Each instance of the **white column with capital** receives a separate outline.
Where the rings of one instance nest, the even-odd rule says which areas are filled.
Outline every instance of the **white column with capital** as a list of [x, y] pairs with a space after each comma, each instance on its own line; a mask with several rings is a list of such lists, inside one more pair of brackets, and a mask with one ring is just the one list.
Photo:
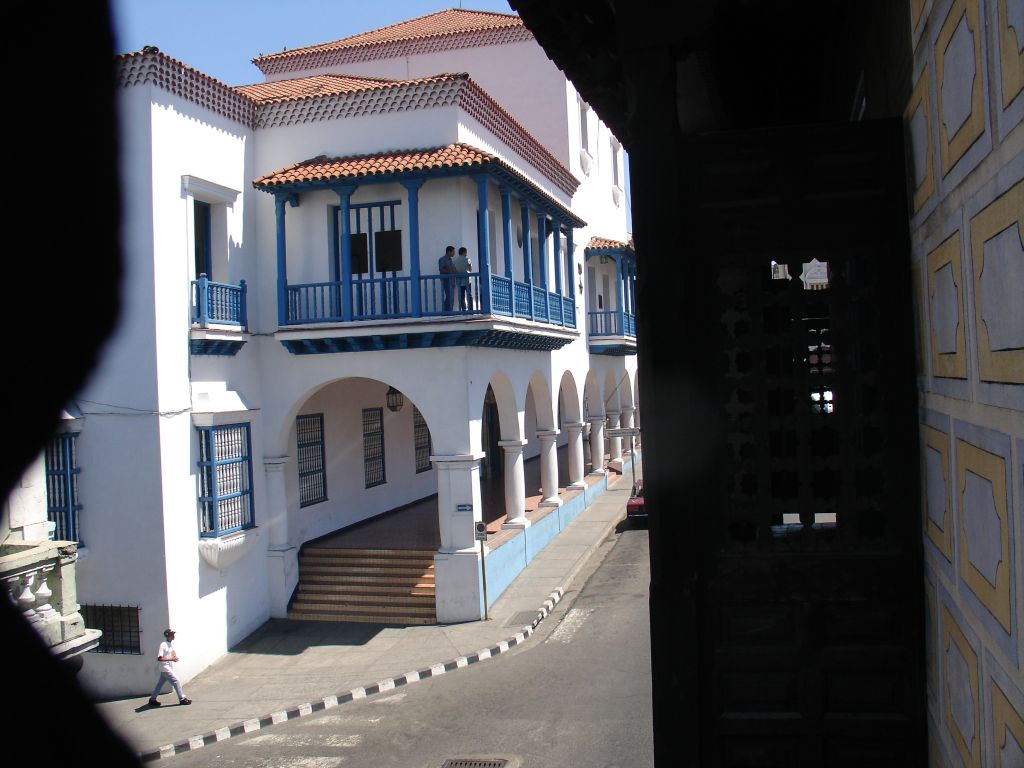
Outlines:
[[[632, 428], [634, 425], [634, 407], [623, 407], [621, 414], [621, 424], [623, 428]], [[628, 446], [635, 447], [635, 440], [631, 438], [624, 438], [624, 445]], [[632, 447], [630, 452], [632, 456]]]
[[563, 425], [568, 432], [567, 453], [569, 488], [574, 489], [581, 489], [587, 487], [583, 478], [585, 469], [583, 443], [583, 434], [584, 422], [568, 422]]
[[[621, 472], [622, 468], [622, 437], [612, 437], [609, 441], [609, 466], [614, 467], [617, 471]], [[610, 428], [618, 428], [620, 424], [620, 413], [612, 411], [608, 413], [608, 424]]]
[[590, 446], [592, 461], [592, 475], [605, 475], [606, 471], [603, 466], [604, 448], [604, 426], [605, 420], [603, 415], [599, 417], [592, 417], [587, 420], [591, 423], [590, 440]]
[[483, 598], [480, 562], [480, 546], [474, 535], [476, 521], [482, 520], [480, 485], [480, 461], [485, 454], [481, 453], [446, 455], [432, 455], [430, 459], [437, 471], [438, 489], [438, 519], [441, 543], [435, 558], [435, 591], [436, 615], [440, 624], [479, 620], [483, 615]]
[[541, 483], [541, 497], [540, 506], [549, 507], [559, 507], [562, 502], [559, 496], [557, 456], [557, 449], [556, 440], [561, 431], [556, 429], [538, 431], [536, 436], [540, 439]]
[[264, 457], [264, 465], [266, 480], [266, 505], [268, 537], [268, 559], [270, 598], [270, 615], [274, 618], [287, 618], [288, 603], [299, 579], [297, 548], [291, 544], [288, 521], [288, 507], [285, 483], [285, 473], [290, 457], [286, 456]]
[[500, 440], [498, 444], [504, 450], [504, 475], [506, 520], [502, 527], [504, 529], [524, 529], [531, 524], [525, 515], [525, 484], [523, 460], [523, 449], [528, 441], [524, 439], [514, 439], [510, 440]]

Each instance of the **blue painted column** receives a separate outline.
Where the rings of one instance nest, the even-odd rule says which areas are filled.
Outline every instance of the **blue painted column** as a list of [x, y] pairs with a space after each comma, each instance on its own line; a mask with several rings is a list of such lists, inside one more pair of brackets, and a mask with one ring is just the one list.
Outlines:
[[555, 282], [555, 292], [559, 298], [557, 303], [558, 315], [558, 323], [564, 326], [564, 313], [562, 309], [563, 303], [562, 269], [561, 238], [561, 223], [557, 220], [553, 220], [553, 258]]
[[352, 259], [351, 248], [350, 199], [356, 187], [339, 187], [334, 190], [339, 195], [340, 205], [339, 219], [341, 224], [340, 231], [340, 245], [342, 268], [341, 281], [342, 303], [342, 320], [351, 321], [353, 316], [352, 297], [351, 289], [352, 285]]
[[277, 268], [277, 291], [278, 313], [278, 326], [287, 325], [287, 281], [286, 250], [285, 207], [287, 200], [287, 195], [278, 193], [275, 197]]
[[576, 327], [575, 314], [577, 291], [577, 280], [575, 263], [574, 258], [573, 235], [573, 227], [571, 226], [566, 229], [568, 258], [567, 267], [568, 271], [567, 280], [569, 285], [573, 308], [573, 327]]
[[545, 321], [550, 322], [550, 299], [547, 287], [547, 276], [548, 272], [547, 257], [547, 217], [542, 213], [538, 211], [537, 218], [538, 240], [538, 262], [540, 273], [540, 287], [542, 288], [545, 313]]
[[473, 176], [477, 184], [478, 200], [478, 228], [480, 248], [479, 261], [480, 283], [480, 308], [485, 315], [491, 314], [491, 276], [489, 230], [488, 187], [488, 177], [483, 174]]
[[625, 334], [623, 298], [623, 281], [624, 259], [621, 255], [617, 255], [613, 257], [616, 265], [616, 274], [617, 278], [616, 282], [617, 316], [617, 332], [620, 336]]
[[410, 256], [410, 310], [413, 317], [421, 317], [421, 285], [418, 207], [418, 190], [424, 184], [424, 180], [420, 179], [401, 182], [407, 191], [408, 201]]
[[528, 293], [529, 315], [531, 320], [534, 319], [533, 274], [532, 269], [532, 257], [530, 237], [530, 210], [528, 205], [525, 200], [520, 200], [522, 218], [523, 240], [524, 280], [529, 288]]
[[511, 242], [512, 238], [511, 207], [510, 193], [507, 187], [503, 186], [500, 189], [502, 216], [503, 252], [505, 273], [509, 280], [511, 307], [511, 316], [515, 317], [515, 280], [512, 259], [512, 249]]

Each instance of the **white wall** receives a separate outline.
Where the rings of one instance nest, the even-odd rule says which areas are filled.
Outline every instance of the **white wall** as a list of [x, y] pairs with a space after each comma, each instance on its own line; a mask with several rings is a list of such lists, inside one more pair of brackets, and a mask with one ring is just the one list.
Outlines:
[[[394, 414], [385, 406], [386, 383], [363, 378], [353, 378], [329, 384], [312, 395], [301, 407], [299, 414], [323, 414], [327, 501], [304, 507], [299, 507], [296, 436], [293, 421], [289, 443], [289, 454], [292, 458], [286, 470], [286, 484], [293, 541], [299, 544], [391, 509], [437, 493], [436, 470], [415, 473], [413, 402], [407, 397], [404, 407]], [[362, 428], [362, 412], [363, 408], [382, 408], [385, 455], [385, 484], [365, 488]]]
[[375, 61], [353, 62], [331, 67], [271, 76], [267, 80], [284, 79], [331, 72], [342, 74], [379, 76], [400, 79], [409, 79], [453, 72], [465, 72], [564, 164], [569, 165], [569, 150], [565, 99], [566, 79], [535, 41], [529, 40], [502, 45], [457, 49]]

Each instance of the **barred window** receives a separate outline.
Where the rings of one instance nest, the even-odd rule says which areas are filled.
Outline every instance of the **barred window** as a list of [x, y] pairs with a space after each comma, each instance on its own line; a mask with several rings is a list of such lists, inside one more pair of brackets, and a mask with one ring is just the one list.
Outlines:
[[369, 408], [362, 411], [365, 487], [368, 488], [386, 483], [385, 470], [385, 458], [382, 408]]
[[102, 630], [98, 646], [92, 651], [98, 653], [141, 655], [140, 609], [136, 606], [90, 605], [81, 605], [80, 610], [86, 627]]
[[250, 429], [248, 423], [196, 428], [199, 435], [199, 523], [201, 536], [218, 536], [253, 526], [251, 449], [250, 444]]
[[297, 415], [296, 422], [297, 450], [297, 461], [299, 482], [300, 508], [327, 500], [323, 421], [323, 414]]
[[419, 473], [429, 471], [432, 467], [430, 456], [432, 449], [430, 432], [424, 419], [418, 408], [413, 405], [414, 436], [416, 472]]
[[65, 433], [54, 436], [47, 446], [45, 453], [45, 461], [47, 508], [48, 519], [56, 524], [54, 532], [54, 539], [83, 543], [80, 538], [79, 523], [79, 513], [81, 509], [78, 492], [77, 440], [78, 433]]

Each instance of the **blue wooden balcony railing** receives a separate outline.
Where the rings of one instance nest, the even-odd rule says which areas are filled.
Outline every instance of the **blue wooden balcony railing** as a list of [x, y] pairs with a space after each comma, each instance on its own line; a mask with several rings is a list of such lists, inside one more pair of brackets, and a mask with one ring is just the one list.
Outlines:
[[594, 336], [625, 336], [636, 337], [635, 315], [626, 313], [620, 315], [618, 311], [603, 311], [589, 312], [589, 335]]
[[246, 282], [242, 279], [238, 286], [210, 281], [203, 273], [198, 279], [192, 282], [192, 322], [203, 328], [207, 328], [211, 324], [235, 325], [240, 326], [242, 330], [247, 330], [247, 312], [246, 303], [247, 293]]
[[[412, 297], [413, 285], [412, 278], [406, 276], [353, 279], [349, 285], [353, 321], [358, 321], [423, 317], [483, 315], [480, 273], [465, 274], [465, 296], [458, 277], [439, 275], [419, 277], [419, 313], [414, 315]], [[572, 297], [564, 297], [534, 286], [532, 312], [530, 286], [502, 276], [491, 276], [491, 312], [496, 315], [520, 317], [575, 329], [575, 305]], [[339, 322], [344, 321], [344, 284], [339, 281], [288, 285], [286, 321], [292, 324]]]

